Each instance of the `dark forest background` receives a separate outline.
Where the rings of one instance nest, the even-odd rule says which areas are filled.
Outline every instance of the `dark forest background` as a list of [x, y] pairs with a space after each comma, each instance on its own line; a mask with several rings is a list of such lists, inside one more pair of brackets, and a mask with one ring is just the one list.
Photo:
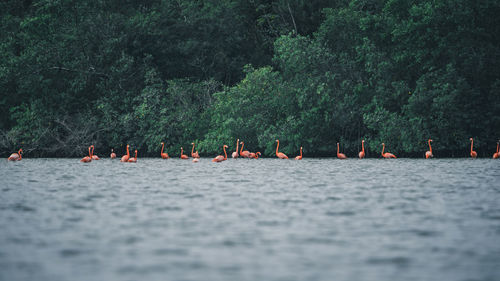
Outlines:
[[220, 154], [222, 143], [234, 150], [236, 138], [243, 140], [250, 151], [259, 151], [268, 156], [273, 154], [277, 137], [281, 142], [280, 150], [292, 156], [303, 146], [306, 156], [335, 156], [337, 141], [347, 155], [355, 156], [360, 149], [362, 138], [366, 140], [368, 157], [379, 157], [382, 142], [386, 143], [388, 150], [398, 156], [423, 157], [427, 139], [432, 137], [435, 156], [468, 156], [470, 137], [474, 137], [479, 156], [492, 156], [500, 134], [500, 1], [473, 0], [357, 0], [353, 1], [289, 0], [215, 0], [211, 1], [181, 0], [140, 1], [124, 0], [91, 0], [87, 1], [51, 0], [27, 1], [9, 0], [0, 2], [0, 107], [0, 152], [6, 155], [22, 147], [27, 157], [50, 156], [83, 156], [91, 143], [95, 145], [97, 154], [108, 154], [112, 147], [122, 156], [126, 143], [139, 150], [139, 156], [158, 156], [163, 140], [170, 156], [179, 156], [181, 146], [190, 150], [190, 143], [195, 141], [202, 156]]

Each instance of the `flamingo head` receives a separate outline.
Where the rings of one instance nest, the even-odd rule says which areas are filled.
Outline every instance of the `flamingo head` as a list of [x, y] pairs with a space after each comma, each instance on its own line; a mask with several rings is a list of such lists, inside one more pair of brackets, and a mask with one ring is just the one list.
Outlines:
[[366, 140], [362, 140], [362, 143], [366, 142], [364, 141]]
[[470, 138], [470, 141], [473, 141], [473, 138]]
[[277, 142], [279, 142], [278, 138], [276, 141]]
[[241, 141], [239, 140], [241, 139], [237, 139], [237, 142]]
[[130, 147], [127, 143], [127, 148], [129, 148]]
[[18, 154], [22, 154], [23, 152], [22, 147], [20, 150], [19, 148]]
[[191, 143], [191, 145], [194, 145], [194, 143]]
[[301, 151], [303, 148], [304, 147], [300, 147]]
[[228, 148], [228, 146], [226, 145], [222, 146], [225, 148]]
[[162, 145], [164, 145], [164, 142], [161, 142]]
[[385, 146], [385, 143], [382, 143], [383, 146]]
[[243, 144], [245, 142], [240, 142], [240, 144]]
[[429, 142], [433, 142], [433, 140], [431, 139], [429, 139]]
[[258, 152], [255, 154], [260, 156], [261, 154], [262, 153]]

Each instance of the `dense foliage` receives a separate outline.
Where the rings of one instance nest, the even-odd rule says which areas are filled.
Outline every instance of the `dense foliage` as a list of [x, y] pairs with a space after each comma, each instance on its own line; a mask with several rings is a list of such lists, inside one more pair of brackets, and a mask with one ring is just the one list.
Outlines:
[[276, 138], [281, 139], [282, 151], [294, 156], [303, 145], [305, 155], [327, 156], [335, 154], [337, 141], [347, 155], [355, 155], [360, 150], [361, 140], [365, 138], [369, 156], [378, 157], [384, 141], [390, 151], [400, 156], [422, 157], [427, 147], [426, 140], [432, 137], [436, 156], [467, 156], [470, 137], [474, 137], [476, 149], [480, 156], [492, 154], [500, 133], [500, 1], [444, 0], [440, 1], [386, 0], [325, 1], [317, 0], [219, 0], [215, 1], [175, 0], [141, 1], [8, 0], [0, 2], [0, 103], [4, 110], [0, 112], [0, 153], [7, 154], [22, 146], [27, 156], [81, 156], [89, 144], [95, 144], [97, 154], [106, 154], [113, 147], [120, 155], [127, 142], [143, 156], [159, 154], [160, 142], [166, 141], [168, 153], [174, 156], [195, 141], [201, 154], [219, 154], [223, 143], [233, 150], [238, 137], [245, 142], [245, 148], [273, 155]]

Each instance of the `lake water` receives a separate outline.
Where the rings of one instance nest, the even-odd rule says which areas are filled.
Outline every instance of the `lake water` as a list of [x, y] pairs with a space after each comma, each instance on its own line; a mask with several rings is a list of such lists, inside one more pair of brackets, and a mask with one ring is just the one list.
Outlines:
[[25, 159], [19, 162], [0, 161], [0, 280], [108, 280], [410, 280], [500, 280], [500, 161], [488, 159], [417, 159], [350, 159], [345, 161], [334, 159], [305, 159], [301, 161], [272, 159], [237, 159], [215, 164], [205, 157], [198, 163], [177, 159], [139, 159], [136, 164], [107, 159], [84, 164], [77, 159]]

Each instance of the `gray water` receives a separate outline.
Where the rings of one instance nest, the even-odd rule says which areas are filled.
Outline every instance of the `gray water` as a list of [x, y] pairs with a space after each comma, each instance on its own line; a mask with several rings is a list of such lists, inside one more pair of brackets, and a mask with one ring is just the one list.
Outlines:
[[500, 161], [488, 159], [435, 159], [431, 160], [385, 159], [346, 160], [328, 159], [305, 159], [301, 161], [270, 159], [249, 160], [241, 159], [212, 163], [206, 158], [195, 164], [188, 160], [139, 159], [136, 164], [107, 159], [84, 164], [77, 159], [25, 159], [20, 162], [0, 161], [0, 280], [248, 280], [500, 280]]

